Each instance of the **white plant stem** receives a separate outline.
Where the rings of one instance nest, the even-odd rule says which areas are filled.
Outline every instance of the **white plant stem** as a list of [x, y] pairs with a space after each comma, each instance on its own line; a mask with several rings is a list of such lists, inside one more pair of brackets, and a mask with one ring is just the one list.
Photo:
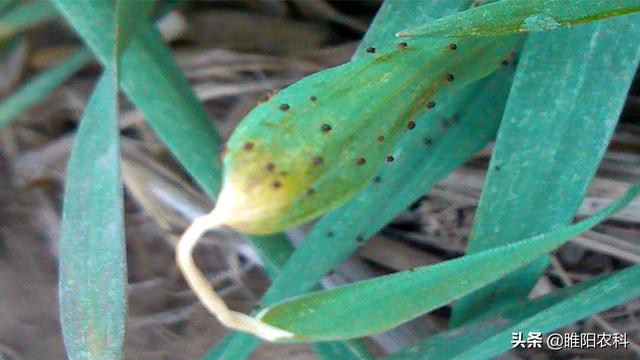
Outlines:
[[184, 233], [178, 242], [176, 252], [176, 259], [178, 266], [187, 282], [198, 298], [209, 311], [225, 326], [234, 330], [246, 332], [268, 341], [274, 342], [291, 338], [294, 334], [270, 325], [246, 314], [231, 310], [224, 301], [215, 291], [205, 276], [195, 264], [192, 253], [197, 243], [204, 233], [211, 229], [224, 225], [223, 216], [215, 209], [209, 213], [195, 219]]

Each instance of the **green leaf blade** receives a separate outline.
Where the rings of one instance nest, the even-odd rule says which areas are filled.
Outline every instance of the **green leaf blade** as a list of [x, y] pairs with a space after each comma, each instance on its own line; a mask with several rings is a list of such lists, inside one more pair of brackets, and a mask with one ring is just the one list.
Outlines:
[[434, 265], [418, 268], [412, 271], [398, 273], [356, 283], [334, 289], [317, 292], [282, 302], [266, 309], [259, 316], [262, 321], [295, 334], [295, 341], [317, 341], [355, 338], [384, 331], [441, 306], [489, 283], [528, 263], [539, 256], [556, 248], [565, 242], [603, 221], [613, 213], [623, 208], [640, 193], [640, 184], [636, 184], [610, 206], [591, 217], [573, 225], [507, 245]]
[[[180, 162], [210, 197], [215, 198], [219, 189], [221, 178], [221, 169], [219, 157], [220, 140], [202, 105], [196, 97], [181, 71], [175, 63], [171, 53], [164, 44], [161, 37], [149, 22], [143, 20], [137, 29], [136, 34], [128, 43], [121, 55], [120, 83], [123, 90], [134, 104], [144, 113], [152, 128]], [[103, 65], [108, 65], [112, 48], [109, 41], [109, 30], [114, 26], [104, 19], [103, 14], [115, 12], [115, 4], [111, 2], [95, 1], [72, 2], [61, 0], [54, 0], [54, 4], [83, 39]]]
[[88, 64], [91, 60], [91, 55], [89, 51], [83, 49], [77, 51], [59, 64], [38, 75], [32, 80], [17, 90], [0, 104], [0, 128], [6, 126], [9, 122], [44, 98], [75, 73]]
[[402, 37], [417, 36], [492, 36], [526, 32], [551, 30], [579, 25], [611, 17], [629, 14], [640, 11], [640, 1], [636, 0], [503, 0], [494, 3], [472, 9], [435, 20], [420, 27], [399, 32], [398, 36]]
[[[178, 160], [212, 199], [217, 198], [221, 177], [221, 168], [219, 158], [220, 140], [202, 105], [196, 97], [180, 70], [175, 63], [170, 52], [164, 45], [160, 36], [151, 25], [143, 22], [136, 30], [136, 35], [130, 39], [120, 55], [121, 67], [119, 75], [122, 89], [132, 101], [146, 116], [148, 122]], [[115, 4], [108, 2], [94, 1], [72, 2], [60, 0], [53, 3], [103, 64], [108, 66], [112, 50], [110, 32], [113, 25], [103, 19], [103, 14], [113, 13]], [[269, 237], [274, 244], [267, 246], [264, 241], [256, 241], [262, 255], [269, 254], [265, 263], [277, 263], [283, 256], [287, 256], [293, 250], [286, 236], [280, 234]]]
[[[640, 57], [640, 45], [634, 36], [640, 28], [640, 17], [635, 16], [613, 19], [575, 29], [533, 34], [528, 38], [520, 61], [507, 107], [498, 135], [467, 250], [471, 253], [506, 244], [513, 240], [552, 230], [570, 222], [578, 208], [610, 140]], [[546, 258], [541, 258], [529, 266], [462, 300], [454, 306], [452, 325], [458, 325], [494, 306], [500, 306], [526, 297], [547, 264]]]
[[[594, 284], [585, 289], [570, 295], [563, 299], [506, 329], [469, 349], [453, 359], [459, 360], [484, 358], [489, 359], [511, 348], [510, 340], [513, 332], [538, 332], [547, 333], [574, 322], [588, 317], [610, 308], [624, 303], [640, 296], [640, 286], [638, 282], [640, 275], [640, 265], [635, 265], [602, 279], [589, 282]], [[537, 304], [533, 303], [529, 308], [538, 308]]]
[[531, 300], [526, 300], [510, 304], [496, 311], [486, 314], [467, 325], [440, 333], [413, 346], [385, 357], [384, 360], [418, 360], [422, 359], [445, 360], [464, 358], [478, 359], [489, 359], [511, 349], [511, 336], [513, 332], [549, 332], [578, 320], [595, 314], [608, 308], [619, 305], [638, 296], [640, 289], [636, 280], [640, 274], [640, 266], [636, 265], [615, 273], [588, 280], [575, 285], [557, 290], [550, 294]]
[[18, 4], [8, 4], [5, 12], [0, 17], [0, 39], [12, 37], [20, 32], [39, 25], [53, 19], [58, 15], [54, 7], [47, 1], [35, 1], [31, 2], [26, 2]]
[[118, 359], [122, 357], [127, 307], [127, 277], [123, 195], [120, 165], [118, 112], [118, 102], [119, 56], [125, 37], [120, 27], [122, 15], [118, 10], [122, 2], [117, 0], [114, 13], [105, 13], [105, 22], [111, 25], [111, 31], [107, 40], [111, 41], [111, 55], [105, 65], [105, 69], [88, 103], [80, 125], [70, 159], [66, 181], [60, 243], [59, 260], [60, 275], [59, 284], [61, 321], [66, 348], [71, 359]]
[[129, 41], [137, 32], [140, 27], [149, 22], [155, 4], [155, 0], [137, 0], [133, 1], [129, 0], [120, 0], [116, 2], [116, 12], [118, 19], [118, 41], [120, 42], [122, 49], [126, 47]]
[[90, 99], [79, 129], [68, 167], [59, 250], [59, 282], [61, 319], [64, 338], [69, 357], [73, 359], [116, 359], [121, 357], [126, 311], [126, 261], [124, 239], [123, 211], [117, 119], [117, 86], [114, 73], [107, 71], [101, 78]]

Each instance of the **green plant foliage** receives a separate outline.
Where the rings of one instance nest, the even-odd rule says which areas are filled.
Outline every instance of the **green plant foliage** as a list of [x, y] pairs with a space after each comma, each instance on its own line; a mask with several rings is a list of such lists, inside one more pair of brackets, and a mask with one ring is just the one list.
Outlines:
[[276, 278], [281, 272], [282, 268], [289, 258], [293, 250], [292, 244], [288, 241], [282, 241], [282, 234], [277, 234], [275, 235], [253, 236], [250, 238], [253, 245], [263, 262], [263, 265], [270, 278]]
[[420, 116], [426, 112], [432, 112], [442, 98], [468, 84], [494, 72], [509, 53], [519, 46], [519, 36], [496, 38], [458, 39], [454, 50], [448, 39], [412, 41], [387, 47], [369, 47], [367, 56], [309, 76], [282, 90], [268, 101], [254, 108], [234, 131], [227, 144], [227, 152], [224, 158], [224, 185], [215, 211], [221, 222], [243, 233], [266, 234], [284, 230], [310, 220], [343, 204], [365, 186], [374, 176], [397, 142], [416, 127], [427, 126], [434, 119]]
[[265, 304], [311, 290], [327, 272], [340, 264], [354, 251], [432, 186], [484, 147], [494, 136], [505, 104], [509, 88], [511, 69], [506, 68], [487, 81], [472, 84], [469, 88], [441, 101], [442, 107], [428, 116], [435, 121], [427, 122], [411, 136], [407, 136], [392, 153], [395, 161], [386, 164], [380, 169], [378, 177], [362, 192], [346, 205], [322, 218], [312, 229], [283, 270], [287, 275], [276, 279], [264, 299]]
[[[604, 153], [615, 127], [640, 56], [640, 44], [636, 38], [640, 25], [640, 18], [635, 15], [596, 23], [579, 28], [552, 32], [532, 34], [527, 41], [516, 75], [505, 114], [499, 132], [468, 247], [468, 254], [509, 243], [514, 240], [549, 231], [571, 222]], [[472, 294], [454, 307], [453, 324], [458, 324], [493, 306], [500, 306], [526, 297], [547, 264], [546, 259], [541, 259], [530, 266], [503, 279], [499, 283]]]
[[[0, 129], [23, 112], [41, 101], [66, 80], [89, 63], [92, 59], [91, 52], [85, 48], [71, 55], [52, 68], [38, 75], [28, 83], [16, 91], [0, 104]], [[0, 18], [0, 27], [12, 25], [15, 29], [16, 13], [22, 25], [18, 30], [23, 30], [31, 26], [36, 25], [57, 15], [55, 8], [47, 1], [36, 1], [22, 6], [5, 15]], [[141, 12], [131, 11], [143, 4], [148, 8], [141, 13], [148, 15], [154, 2], [146, 1], [130, 1], [118, 2], [119, 8], [124, 9], [123, 14], [132, 16], [123, 18], [128, 22], [120, 27], [128, 30], [124, 34], [129, 34], [134, 31], [130, 25], [145, 23], [132, 15]], [[25, 20], [32, 19], [31, 23]]]
[[24, 85], [12, 94], [0, 104], [0, 129], [23, 112], [42, 100], [61, 84], [71, 76], [89, 63], [91, 59], [91, 54], [88, 50], [82, 49], [71, 55], [59, 64], [37, 76], [28, 83]]
[[120, 39], [119, 40], [123, 49], [128, 45], [128, 44], [132, 36], [137, 33], [140, 28], [148, 24], [146, 20], [150, 19], [154, 8], [155, 2], [154, 0], [123, 0], [116, 2], [116, 12], [120, 20], [118, 24], [119, 29], [123, 30], [118, 33], [125, 37]]
[[417, 28], [402, 31], [397, 34], [401, 37], [412, 36], [487, 36], [549, 30], [574, 26], [610, 17], [628, 14], [640, 11], [640, 0], [503, 0], [494, 3], [472, 9], [435, 20]]
[[79, 129], [68, 167], [65, 191], [63, 216], [59, 246], [59, 286], [62, 329], [68, 354], [71, 359], [117, 359], [121, 357], [126, 311], [126, 275], [122, 191], [120, 175], [120, 159], [118, 146], [117, 107], [117, 83], [114, 70], [110, 68], [101, 78], [89, 101]]
[[[220, 173], [217, 156], [219, 146], [215, 130], [206, 119], [204, 112], [200, 112], [201, 106], [189, 88], [185, 91], [182, 86], [184, 81], [181, 72], [173, 62], [169, 52], [165, 49], [159, 36], [147, 25], [139, 25], [137, 37], [128, 41], [122, 55], [121, 82], [124, 90], [134, 102], [147, 116], [148, 120], [163, 139], [169, 138], [167, 145], [180, 160], [188, 159], [186, 167], [209, 195], [215, 199]], [[108, 30], [105, 26], [94, 26], [90, 19], [110, 11], [111, 5], [107, 3], [89, 2], [71, 4], [62, 0], [58, 5], [63, 11], [68, 10], [67, 18], [73, 17], [81, 29], [89, 33], [89, 38], [101, 52], [96, 54], [104, 61], [109, 57], [109, 48], [105, 37]], [[278, 265], [285, 260], [292, 251], [291, 243], [282, 234], [259, 237], [250, 238], [264, 260], [266, 268], [272, 274], [278, 271]], [[133, 18], [140, 23], [145, 24], [140, 18]], [[181, 148], [182, 144], [189, 144], [187, 149]], [[149, 6], [151, 2], [147, 2], [139, 6]], [[180, 123], [174, 120], [181, 119]]]
[[[501, 79], [493, 80], [484, 87], [472, 86], [454, 100], [446, 98], [423, 118], [417, 120], [418, 125], [392, 152], [401, 151], [407, 156], [396, 156], [396, 160], [383, 170], [381, 177], [390, 180], [373, 184], [344, 207], [321, 219], [297, 250], [295, 256], [276, 280], [263, 300], [263, 305], [311, 290], [325, 274], [340, 263], [362, 243], [357, 241], [360, 230], [365, 239], [386, 223], [399, 211], [420, 196], [433, 184], [469, 158], [493, 137], [505, 102], [509, 81], [507, 68], [505, 74], [497, 74]], [[392, 34], [403, 26], [422, 23], [426, 18], [467, 8], [469, 1], [429, 0], [409, 2], [385, 2], [368, 31], [354, 58], [367, 55], [366, 49], [370, 47], [387, 48], [397, 45], [398, 41]], [[206, 359], [246, 359], [261, 341], [251, 336], [237, 333], [229, 336], [205, 356]], [[465, 102], [472, 100], [477, 92], [487, 94], [480, 102], [471, 101], [470, 111], [459, 114], [457, 123], [451, 122], [447, 131], [443, 131], [441, 119], [451, 120], [458, 109], [464, 108]], [[381, 199], [386, 203], [388, 193], [405, 189], [407, 194], [400, 196], [398, 201], [380, 214], [375, 210]], [[482, 122], [474, 122], [475, 110], [485, 115]], [[408, 155], [417, 153], [424, 154], [423, 158], [417, 159]], [[458, 137], [464, 134], [473, 134], [461, 142]], [[341, 224], [344, 219], [350, 219], [349, 225]], [[332, 237], [326, 236], [330, 231], [335, 233]], [[419, 168], [421, 172], [419, 177], [415, 173]], [[380, 196], [370, 195], [380, 191]], [[464, 126], [470, 126], [467, 133]]]
[[[250, 238], [254, 246], [263, 262], [263, 265], [270, 278], [274, 279], [280, 275], [283, 268], [293, 250], [292, 245], [285, 239], [283, 239], [281, 234], [276, 235], [254, 236]], [[243, 343], [252, 344], [259, 343], [259, 340], [245, 333], [235, 333], [226, 337], [216, 348], [211, 350], [205, 357], [213, 359], [223, 357], [226, 359], [239, 359], [249, 357], [255, 347], [245, 346], [235, 348], [236, 344]], [[350, 360], [348, 359], [360, 360], [364, 360], [372, 358], [364, 345], [356, 341], [347, 341], [349, 342], [315, 344], [314, 347], [321, 359], [335, 359], [337, 355], [339, 359]]]
[[0, 14], [0, 39], [11, 37], [31, 27], [39, 25], [56, 17], [57, 13], [54, 7], [47, 1], [34, 1], [32, 2], [26, 2], [18, 4], [14, 4], [8, 3], [2, 10]]
[[640, 184], [636, 184], [610, 206], [591, 217], [578, 223], [551, 232], [442, 263], [359, 282], [334, 289], [322, 291], [284, 301], [266, 309], [258, 315], [262, 321], [295, 334], [295, 340], [309, 342], [315, 341], [356, 338], [384, 331], [436, 308], [491, 282], [528, 263], [539, 256], [556, 248], [568, 240], [596, 225], [615, 212], [623, 208], [640, 193]]
[[[347, 204], [324, 217], [317, 223], [282, 271], [283, 275], [275, 280], [262, 302], [267, 304], [311, 290], [324, 275], [343, 261], [367, 239], [434, 184], [476, 153], [493, 137], [497, 129], [510, 84], [510, 69], [506, 69], [485, 82], [472, 85], [462, 93], [442, 101], [442, 105], [433, 116], [448, 122], [445, 132], [441, 121], [433, 123], [428, 127], [416, 129], [416, 133], [399, 143], [397, 149], [406, 154], [423, 154], [418, 158], [411, 156], [396, 156], [396, 160], [383, 168], [380, 173], [381, 182], [374, 182]], [[226, 358], [243, 359], [249, 345], [256, 346], [260, 341], [244, 333], [230, 336], [205, 358], [210, 359]], [[483, 97], [476, 97], [477, 93], [483, 93]], [[454, 117], [458, 120], [449, 123]], [[456, 115], [456, 109], [462, 110]]]
[[[549, 332], [568, 324], [582, 319], [631, 300], [640, 296], [640, 287], [637, 282], [640, 275], [640, 266], [637, 265], [620, 271], [609, 278], [595, 282], [595, 284], [551, 306], [543, 311], [539, 311], [534, 315], [474, 346], [455, 358], [459, 360], [466, 359], [491, 358], [511, 348], [510, 344], [505, 344], [505, 340], [509, 339], [514, 331], [521, 331], [526, 333], [530, 331]], [[536, 308], [535, 304], [531, 307]]]
[[363, 343], [355, 340], [348, 340], [341, 342], [332, 342], [318, 343], [314, 344], [314, 348], [317, 350], [319, 358], [322, 360], [333, 360], [337, 359], [346, 360], [370, 360], [375, 359]]
[[[202, 105], [195, 96], [181, 71], [174, 62], [171, 52], [165, 47], [160, 36], [149, 21], [139, 18], [140, 24], [135, 37], [131, 39], [121, 55], [122, 67], [120, 73], [120, 83], [123, 90], [138, 109], [144, 113], [152, 128], [186, 169], [211, 197], [215, 198], [219, 188], [221, 171], [218, 156], [220, 140]], [[79, 34], [101, 63], [108, 63], [110, 55], [110, 46], [108, 40], [108, 24], [98, 19], [103, 19], [105, 14], [114, 13], [115, 3], [108, 1], [74, 1], [54, 0], [54, 3], [74, 29]]]
[[3, 16], [9, 10], [16, 5], [17, 1], [18, 0], [1, 0], [0, 3], [0, 16]]
[[120, 167], [118, 115], [118, 96], [119, 60], [124, 40], [135, 36], [134, 29], [121, 27], [122, 15], [145, 17], [139, 2], [125, 5], [127, 12], [119, 11], [123, 1], [117, 1], [113, 13], [104, 13], [103, 23], [110, 36], [104, 40], [111, 44], [105, 64], [105, 70], [90, 99], [81, 122], [69, 163], [65, 190], [63, 216], [59, 246], [59, 285], [62, 331], [68, 355], [72, 359], [118, 359], [122, 357], [126, 311], [126, 291], [127, 283], [122, 190]]
[[[220, 141], [216, 131], [207, 117], [202, 105], [193, 93], [184, 76], [173, 60], [171, 52], [165, 47], [160, 36], [149, 22], [139, 18], [136, 36], [128, 42], [121, 55], [122, 67], [120, 73], [120, 82], [122, 89], [137, 107], [145, 114], [150, 125], [185, 168], [212, 199], [216, 199], [221, 179], [221, 167], [218, 155]], [[110, 2], [94, 1], [71, 2], [60, 0], [55, 3], [69, 22], [101, 61], [101, 63], [109, 60], [108, 27], [93, 20], [102, 18], [102, 14], [113, 12], [114, 4]], [[279, 244], [264, 247], [262, 253], [271, 249], [277, 249], [283, 253], [270, 254], [269, 258], [278, 258], [290, 253], [292, 248], [287, 238], [283, 235], [272, 235], [271, 239]], [[142, 11], [148, 11], [149, 2], [141, 2]]]
[[417, 345], [385, 357], [384, 360], [427, 360], [471, 359], [478, 360], [492, 358], [511, 348], [510, 340], [513, 332], [550, 332], [570, 323], [587, 317], [628, 301], [640, 295], [640, 287], [637, 280], [640, 275], [640, 265], [636, 265], [609, 275], [601, 276], [570, 287], [566, 287], [539, 298], [512, 303], [485, 315], [470, 324], [441, 333], [421, 342]]
[[[263, 320], [297, 333], [300, 341], [322, 341], [357, 337], [388, 329], [501, 278], [601, 220], [637, 195], [637, 185], [608, 209], [574, 226], [559, 228], [570, 221], [610, 137], [639, 53], [630, 34], [637, 33], [639, 23], [612, 28], [589, 25], [589, 31], [557, 32], [556, 38], [537, 37], [528, 43], [518, 76], [500, 132], [479, 212], [489, 213], [476, 222], [470, 255], [449, 262], [291, 299], [314, 288], [322, 277], [420, 195], [483, 147], [494, 136], [506, 100], [515, 56], [506, 54], [517, 47], [521, 38], [410, 39], [405, 42], [392, 37], [394, 31], [467, 8], [468, 0], [429, 0], [417, 2], [386, 2], [352, 63], [314, 75], [284, 91], [254, 111], [253, 120], [242, 124], [229, 147], [228, 167], [237, 169], [253, 183], [258, 179], [268, 185], [249, 198], [260, 198], [278, 182], [278, 190], [293, 188], [300, 195], [313, 186], [315, 200], [286, 198], [277, 213], [283, 218], [269, 221], [269, 231], [279, 230], [333, 209], [374, 178], [352, 201], [321, 219], [287, 264], [293, 249], [282, 234], [251, 237], [274, 283], [262, 303], [270, 307], [262, 313]], [[72, 228], [74, 218], [88, 219], [114, 199], [114, 188], [121, 194], [118, 165], [104, 178], [93, 181], [110, 189], [96, 198], [88, 184], [114, 144], [117, 152], [117, 121], [89, 122], [89, 115], [118, 116], [113, 110], [118, 85], [113, 55], [122, 49], [120, 83], [132, 102], [145, 113], [154, 130], [212, 198], [219, 192], [221, 169], [217, 155], [219, 141], [206, 115], [152, 25], [134, 14], [150, 14], [153, 2], [73, 2], [53, 0], [63, 15], [107, 69], [87, 108], [70, 163], [68, 188], [84, 189], [92, 204], [82, 204], [82, 192], [65, 194], [65, 245], [89, 256], [72, 259], [66, 249], [67, 270], [95, 260], [100, 244], [95, 239], [116, 238], [115, 234], [96, 231], [121, 224], [122, 202], [111, 202], [115, 210], [78, 231]], [[613, 277], [578, 285], [532, 302], [522, 300], [546, 262], [542, 259], [498, 284], [508, 290], [512, 279], [519, 279], [513, 298], [492, 305], [483, 299], [472, 301], [457, 319], [473, 321], [467, 334], [487, 347], [462, 354], [462, 358], [495, 355], [505, 350], [507, 331], [550, 319], [544, 327], [549, 330], [627, 300], [637, 292], [632, 281], [638, 270], [623, 271]], [[540, 30], [551, 27], [550, 15], [562, 27], [637, 10], [638, 1], [600, 2], [587, 10], [551, 0], [523, 1], [508, 0], [460, 14], [460, 18], [492, 10], [498, 25], [463, 34], [484, 35]], [[66, 289], [67, 315], [74, 304], [82, 310], [66, 317], [65, 338], [71, 358], [119, 358], [125, 305], [119, 297], [109, 304], [114, 318], [104, 324], [95, 321], [101, 303], [94, 290], [83, 289], [77, 295]], [[205, 358], [210, 359], [246, 359], [260, 341], [247, 335], [233, 334]], [[372, 359], [372, 355], [357, 341], [314, 344], [322, 359]], [[514, 209], [533, 224], [505, 223], [509, 230], [484, 237], [481, 230], [497, 224], [492, 219]], [[29, 94], [44, 96], [34, 87], [13, 102], [6, 101], [9, 117], [0, 111], [0, 127], [31, 104]], [[426, 112], [402, 108], [413, 95], [417, 107], [432, 99], [416, 97], [415, 84], [439, 105]], [[536, 188], [531, 179], [549, 182], [543, 194], [533, 191], [513, 200], [505, 192], [514, 183], [517, 191]], [[343, 166], [344, 160], [366, 151], [366, 172], [355, 172]], [[616, 71], [599, 71], [576, 59], [607, 53], [595, 65]], [[439, 334], [428, 347], [407, 350], [421, 359], [438, 347]], [[510, 321], [483, 328], [478, 321], [500, 313]], [[534, 129], [527, 96], [533, 99], [533, 113], [544, 114], [540, 132]], [[348, 126], [342, 134], [332, 125], [330, 131], [321, 131], [324, 117]], [[43, 82], [39, 89], [52, 89], [76, 70], [59, 71], [57, 83]], [[265, 132], [284, 123], [292, 136], [264, 136]], [[92, 165], [79, 170], [85, 146], [92, 145]], [[114, 296], [121, 295], [122, 279], [116, 278], [105, 290]], [[549, 103], [549, 92], [538, 94], [541, 87], [550, 88], [555, 102], [552, 110], [535, 108]], [[386, 142], [378, 148], [364, 140], [375, 138], [382, 128]], [[79, 282], [104, 275], [99, 268], [79, 275]], [[501, 69], [489, 79], [452, 91], [497, 69]], [[278, 172], [266, 171], [270, 162], [281, 161], [281, 154], [294, 154], [277, 164]], [[550, 57], [562, 64], [535, 64], [532, 59]], [[398, 104], [391, 113], [375, 107], [390, 102]], [[316, 114], [303, 126], [292, 118], [311, 114]], [[92, 238], [87, 249], [77, 238], [78, 233]], [[580, 69], [576, 74], [563, 70], [565, 61]], [[91, 141], [100, 130], [112, 134], [97, 142]], [[338, 92], [347, 87], [360, 91], [351, 97]], [[396, 92], [379, 85], [382, 78], [396, 88]], [[18, 6], [11, 3], [1, 10], [5, 15]], [[422, 69], [428, 81], [412, 79]], [[455, 54], [456, 64], [437, 51]], [[124, 260], [114, 266], [113, 271], [124, 271]], [[542, 155], [530, 157], [526, 150], [537, 149]], [[569, 318], [560, 316], [573, 307], [577, 309]], [[529, 13], [542, 2], [550, 6]], [[521, 17], [517, 30], [510, 19]], [[547, 233], [508, 245], [510, 241]], [[631, 295], [621, 292], [626, 285], [632, 288]], [[114, 49], [113, 33], [121, 44]], [[266, 202], [284, 197], [275, 193]], [[406, 129], [407, 117], [416, 123]], [[527, 119], [517, 126], [511, 119]], [[611, 86], [593, 85], [610, 80]], [[430, 24], [443, 23], [455, 14]], [[382, 164], [388, 154], [394, 161]], [[559, 86], [552, 78], [560, 73]], [[108, 249], [112, 255], [123, 249]], [[113, 29], [127, 29], [122, 35]], [[327, 98], [331, 106], [321, 107]], [[247, 142], [254, 151], [246, 152]]]

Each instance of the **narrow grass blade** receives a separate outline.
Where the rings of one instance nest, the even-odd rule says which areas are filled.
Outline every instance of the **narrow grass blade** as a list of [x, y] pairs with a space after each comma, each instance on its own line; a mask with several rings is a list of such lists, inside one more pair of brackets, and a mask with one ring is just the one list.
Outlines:
[[402, 31], [397, 34], [401, 37], [412, 36], [490, 36], [535, 31], [553, 30], [583, 24], [610, 17], [628, 14], [640, 11], [640, 1], [636, 0], [503, 0], [494, 3], [472, 9], [435, 20], [417, 28]]
[[506, 329], [486, 340], [474, 346], [455, 358], [456, 360], [469, 359], [489, 359], [511, 348], [510, 341], [513, 332], [541, 332], [546, 333], [610, 308], [624, 303], [640, 296], [640, 286], [638, 280], [640, 276], [640, 266], [636, 265], [627, 269], [622, 270], [606, 279], [599, 281], [595, 284], [540, 312]]
[[68, 354], [71, 359], [117, 359], [121, 357], [126, 309], [126, 275], [122, 192], [120, 174], [120, 161], [118, 145], [117, 106], [115, 74], [108, 70], [101, 78], [90, 99], [81, 122], [68, 167], [65, 190], [63, 216], [59, 246], [59, 287], [62, 330]]
[[[103, 25], [107, 31], [105, 41], [110, 43], [109, 57], [105, 62], [105, 69], [90, 99], [81, 122], [69, 163], [65, 192], [59, 256], [60, 278], [59, 282], [61, 322], [66, 348], [70, 359], [122, 359], [126, 310], [126, 288], [127, 284], [126, 263], [126, 249], [124, 233], [122, 186], [120, 167], [118, 114], [118, 86], [121, 52], [124, 42], [132, 33], [120, 26], [125, 12], [119, 11], [124, 1], [116, 0], [114, 12], [102, 12]], [[140, 8], [128, 5], [126, 16], [140, 15]]]
[[448, 303], [503, 276], [535, 259], [601, 222], [613, 213], [623, 208], [640, 193], [640, 184], [636, 184], [610, 206], [593, 216], [576, 224], [510, 244], [435, 265], [418, 268], [413, 271], [407, 271], [360, 282], [335, 289], [317, 292], [282, 302], [264, 310], [258, 317], [266, 323], [296, 334], [296, 340], [307, 342], [355, 338], [384, 331]]
[[513, 332], [549, 332], [612, 307], [622, 304], [640, 295], [640, 287], [637, 280], [640, 275], [640, 265], [636, 265], [609, 275], [603, 276], [569, 287], [558, 290], [542, 297], [510, 304], [496, 312], [488, 314], [468, 325], [441, 333], [421, 342], [414, 346], [385, 357], [384, 360], [410, 360], [489, 359], [511, 349], [511, 336]]
[[[215, 198], [219, 189], [221, 168], [218, 155], [220, 140], [202, 105], [197, 99], [181, 71], [174, 62], [171, 52], [166, 48], [160, 36], [149, 21], [141, 20], [136, 36], [131, 39], [122, 53], [122, 68], [120, 72], [120, 82], [123, 90], [131, 100], [145, 115], [151, 126], [160, 138], [209, 196]], [[107, 38], [108, 29], [103, 22], [95, 22], [105, 13], [113, 12], [115, 4], [108, 1], [73, 1], [55, 0], [54, 3], [74, 29], [103, 64], [107, 64], [110, 56]]]
[[[552, 230], [571, 221], [599, 164], [615, 127], [640, 56], [640, 42], [635, 38], [640, 28], [640, 17], [634, 15], [609, 20], [574, 29], [532, 34], [527, 41], [515, 78], [513, 87], [498, 136], [481, 198], [467, 251], [471, 253], [506, 244], [517, 239]], [[454, 308], [452, 324], [457, 325], [493, 306], [499, 307], [526, 297], [547, 264], [546, 258], [542, 258], [529, 266], [462, 300]]]
[[[0, 128], [4, 127], [8, 123], [22, 113], [39, 102], [47, 96], [62, 83], [89, 63], [92, 58], [91, 52], [86, 49], [82, 49], [71, 55], [59, 64], [37, 76], [19, 89], [1, 103], [0, 104]], [[37, 1], [21, 7], [20, 12], [34, 12], [40, 8], [40, 13], [45, 13], [53, 12], [53, 15], [58, 15], [55, 9], [48, 1]], [[147, 4], [149, 10], [151, 9], [152, 1], [126, 1], [121, 3], [125, 3], [124, 14], [132, 14], [139, 13], [139, 11], [131, 11], [128, 7], [134, 5]], [[36, 6], [36, 9], [21, 9], [28, 6]], [[123, 34], [129, 33], [129, 30]]]
[[8, 11], [17, 5], [17, 0], [1, 0], [0, 3], [0, 16], [4, 16]]
[[280, 275], [282, 268], [289, 258], [293, 250], [293, 245], [288, 240], [284, 238], [282, 234], [274, 234], [276, 235], [258, 236], [252, 236], [251, 241], [263, 261], [263, 265], [270, 278], [274, 278]]
[[71, 55], [59, 64], [38, 75], [32, 80], [20, 88], [0, 104], [0, 129], [23, 112], [43, 99], [72, 75], [87, 65], [91, 59], [91, 54], [88, 50], [82, 49]]
[[123, 49], [128, 45], [129, 40], [136, 34], [140, 27], [148, 23], [155, 4], [155, 0], [138, 0], [132, 1], [130, 0], [116, 1], [116, 12], [119, 19], [118, 25], [119, 29], [118, 33], [121, 38], [119, 40]]
[[5, 12], [0, 17], [0, 38], [7, 38], [12, 36], [31, 27], [39, 25], [54, 18], [58, 15], [54, 7], [47, 1], [22, 2], [19, 6], [9, 5]]
[[348, 341], [336, 342], [327, 342], [314, 344], [314, 348], [316, 349], [318, 355], [321, 360], [333, 360], [337, 359], [344, 360], [374, 360], [373, 356], [362, 342], [355, 340], [346, 340]]

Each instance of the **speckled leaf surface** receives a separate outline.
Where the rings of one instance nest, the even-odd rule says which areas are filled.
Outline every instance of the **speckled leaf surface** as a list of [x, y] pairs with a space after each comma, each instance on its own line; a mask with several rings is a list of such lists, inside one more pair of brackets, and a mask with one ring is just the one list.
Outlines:
[[394, 162], [383, 164], [373, 182], [350, 202], [318, 221], [282, 271], [286, 274], [275, 280], [264, 299], [265, 303], [295, 295], [311, 290], [327, 272], [337, 266], [362, 244], [441, 179], [463, 163], [480, 150], [492, 139], [496, 132], [509, 89], [511, 68], [505, 68], [485, 82], [477, 83], [441, 102], [442, 106], [428, 116], [437, 120], [431, 123], [422, 123], [391, 152]]
[[227, 144], [227, 151], [224, 157], [224, 182], [218, 205], [225, 210], [224, 223], [243, 233], [262, 234], [280, 231], [313, 219], [343, 204], [366, 186], [389, 156], [395, 144], [421, 126], [430, 126], [440, 119], [429, 115], [439, 108], [443, 99], [470, 83], [481, 79], [502, 68], [502, 62], [520, 46], [519, 36], [460, 38], [452, 45], [449, 39], [423, 39], [366, 48], [367, 55], [342, 65], [309, 76], [282, 90], [266, 102], [253, 109], [235, 129]]
[[[338, 209], [321, 220], [296, 252], [296, 258], [287, 265], [282, 276], [278, 277], [263, 300], [264, 304], [309, 291], [325, 274], [342, 261], [362, 243], [357, 241], [359, 235], [366, 236], [367, 231], [375, 232], [374, 228], [382, 226], [398, 212], [428, 190], [429, 186], [453, 170], [480, 149], [494, 136], [506, 99], [510, 80], [507, 68], [482, 87], [476, 84], [464, 89], [466, 93], [453, 99], [444, 99], [431, 113], [435, 121], [431, 123], [418, 121], [419, 125], [396, 147], [401, 150], [407, 144], [412, 144], [412, 148], [408, 149], [387, 168], [387, 174], [380, 174], [391, 179], [382, 183], [374, 182], [364, 193], [371, 194], [383, 188], [386, 194], [366, 200], [370, 195], [359, 195], [343, 208]], [[366, 54], [366, 48], [373, 46], [396, 46], [398, 42], [393, 33], [405, 26], [418, 24], [426, 19], [446, 15], [465, 8], [472, 2], [443, 0], [418, 2], [386, 2], [381, 9], [354, 58]], [[245, 359], [260, 342], [247, 334], [232, 334], [206, 355], [205, 359]], [[466, 117], [458, 115], [459, 122], [451, 121], [460, 103], [455, 101], [475, 101], [474, 94], [483, 92], [488, 95], [473, 106], [484, 115], [481, 122], [474, 123], [471, 110]], [[411, 179], [416, 179], [412, 184], [406, 186], [408, 193], [381, 214], [374, 210], [381, 200], [386, 203], [390, 192], [397, 191], [399, 184], [404, 185]], [[348, 219], [359, 212], [363, 214], [343, 227], [336, 226], [334, 219]], [[423, 165], [425, 176], [419, 179], [414, 176], [417, 169]], [[460, 134], [474, 134], [471, 138], [459, 141]], [[464, 127], [470, 124], [476, 124], [471, 126], [466, 133]], [[431, 171], [426, 171], [430, 165], [436, 168]], [[450, 161], [445, 160], [447, 156], [452, 156]], [[326, 235], [333, 230], [331, 238]], [[459, 150], [451, 151], [452, 146]], [[395, 173], [405, 174], [396, 177]], [[374, 219], [373, 215], [381, 215]]]

